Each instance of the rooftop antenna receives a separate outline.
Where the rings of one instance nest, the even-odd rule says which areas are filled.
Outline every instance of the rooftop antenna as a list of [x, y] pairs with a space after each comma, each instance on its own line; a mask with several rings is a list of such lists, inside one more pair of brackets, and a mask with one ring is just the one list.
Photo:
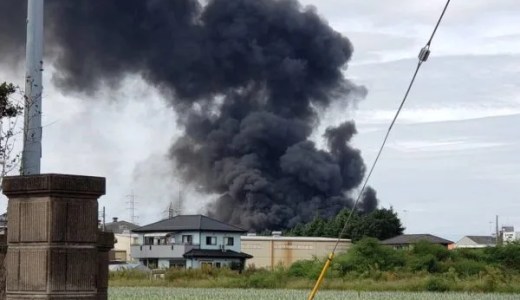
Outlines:
[[26, 68], [24, 112], [24, 137], [21, 168], [22, 175], [40, 174], [40, 168], [42, 152], [42, 129], [41, 125], [42, 103], [42, 87], [43, 55], [43, 16], [44, 0], [28, 0], [27, 21], [26, 60]]

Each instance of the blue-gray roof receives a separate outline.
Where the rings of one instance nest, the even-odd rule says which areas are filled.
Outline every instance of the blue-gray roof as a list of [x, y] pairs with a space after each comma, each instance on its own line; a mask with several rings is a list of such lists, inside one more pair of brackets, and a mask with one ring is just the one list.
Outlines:
[[468, 236], [466, 237], [470, 239], [473, 241], [477, 244], [486, 245], [495, 245], [496, 243], [496, 238], [492, 236]]
[[448, 240], [429, 234], [404, 234], [398, 236], [381, 241], [381, 244], [388, 245], [397, 245], [414, 244], [420, 241], [426, 241], [431, 243], [436, 244], [448, 245], [453, 243], [452, 241]]
[[140, 227], [131, 231], [138, 233], [153, 232], [164, 232], [187, 231], [207, 231], [230, 232], [237, 232], [244, 233], [248, 230], [233, 225], [227, 224], [212, 218], [202, 215], [179, 215], [174, 217]]

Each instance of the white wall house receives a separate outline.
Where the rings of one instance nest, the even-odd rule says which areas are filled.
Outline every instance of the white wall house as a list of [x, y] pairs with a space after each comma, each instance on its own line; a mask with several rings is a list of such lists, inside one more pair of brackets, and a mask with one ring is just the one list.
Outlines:
[[501, 238], [503, 243], [509, 243], [513, 242], [518, 241], [520, 240], [520, 232], [515, 232], [514, 227], [512, 226], [503, 226], [501, 231], [500, 232]]
[[225, 266], [243, 268], [246, 259], [252, 258], [251, 255], [241, 252], [241, 243], [240, 236], [246, 233], [244, 229], [201, 215], [180, 215], [132, 230], [137, 236], [137, 243], [131, 247], [131, 256], [150, 268], [167, 268], [174, 267], [197, 268], [208, 266], [219, 268]]
[[496, 245], [496, 237], [492, 236], [465, 236], [462, 238], [457, 242], [456, 243], [455, 248], [478, 248], [495, 247]]

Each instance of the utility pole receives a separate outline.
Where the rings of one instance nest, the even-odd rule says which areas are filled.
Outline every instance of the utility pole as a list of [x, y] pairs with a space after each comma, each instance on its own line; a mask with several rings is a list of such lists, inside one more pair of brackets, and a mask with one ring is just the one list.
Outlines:
[[42, 105], [42, 89], [43, 53], [43, 14], [44, 0], [28, 0], [27, 23], [26, 58], [25, 98], [24, 105], [24, 137], [21, 168], [22, 175], [40, 174], [40, 170], [42, 151], [42, 129], [41, 125]]
[[499, 217], [500, 216], [496, 215], [495, 225], [496, 229], [495, 227], [496, 233], [495, 231], [496, 237], [496, 246], [499, 246], [501, 243], [501, 239], [499, 235], [499, 226], [498, 222]]

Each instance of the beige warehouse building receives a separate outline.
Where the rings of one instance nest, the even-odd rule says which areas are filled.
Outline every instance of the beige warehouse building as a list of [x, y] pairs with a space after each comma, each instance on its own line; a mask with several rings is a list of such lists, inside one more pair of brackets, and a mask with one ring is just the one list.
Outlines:
[[[310, 237], [293, 237], [276, 235], [270, 236], [241, 236], [242, 251], [254, 256], [246, 262], [248, 266], [253, 265], [258, 268], [272, 268], [280, 264], [285, 266], [289, 266], [298, 260], [311, 259], [315, 257], [322, 258], [326, 257], [332, 250], [337, 240], [336, 238]], [[351, 239], [341, 239], [337, 249], [336, 253], [347, 251], [351, 245]]]

